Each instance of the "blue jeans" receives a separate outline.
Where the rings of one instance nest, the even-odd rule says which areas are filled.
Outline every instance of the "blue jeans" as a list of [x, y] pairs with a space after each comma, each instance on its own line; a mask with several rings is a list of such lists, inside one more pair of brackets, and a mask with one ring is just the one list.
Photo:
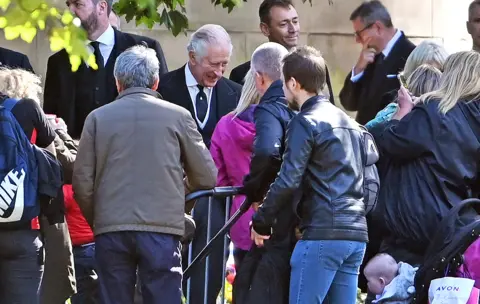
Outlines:
[[319, 304], [323, 303], [328, 304], [335, 304], [339, 303], [346, 304], [355, 304], [356, 302], [359, 268], [362, 263], [366, 247], [366, 243], [362, 242], [335, 240], [327, 240], [309, 241], [301, 240], [296, 245], [291, 259], [290, 304]]
[[121, 232], [111, 232], [95, 236], [96, 250], [96, 258], [98, 269], [101, 303], [108, 304], [134, 303], [135, 286], [137, 279], [137, 267], [141, 285], [143, 304], [180, 304], [182, 293], [181, 289], [182, 277], [180, 236], [149, 232], [125, 231]]
[[96, 270], [95, 249], [95, 245], [94, 243], [86, 245], [73, 247], [74, 262], [75, 268], [75, 274], [77, 285], [77, 293], [71, 297], [71, 304], [100, 304], [98, 292], [98, 278]]

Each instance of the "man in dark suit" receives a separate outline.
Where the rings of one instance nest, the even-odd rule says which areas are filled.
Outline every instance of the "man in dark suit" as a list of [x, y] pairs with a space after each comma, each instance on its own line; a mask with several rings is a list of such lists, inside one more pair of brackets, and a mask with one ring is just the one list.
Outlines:
[[406, 37], [404, 33], [394, 27], [389, 13], [383, 4], [379, 1], [369, 1], [360, 5], [350, 16], [355, 33], [356, 42], [362, 44], [363, 48], [356, 64], [345, 80], [344, 86], [340, 94], [340, 100], [345, 109], [351, 111], [357, 111], [356, 120], [363, 125], [374, 118], [377, 113], [393, 100], [400, 85], [397, 74], [403, 70], [406, 60], [416, 46]]
[[89, 48], [95, 55], [98, 69], [94, 70], [86, 64], [81, 64], [77, 72], [72, 72], [68, 54], [65, 50], [60, 51], [50, 57], [47, 66], [44, 100], [44, 111], [48, 114], [54, 114], [64, 119], [72, 138], [79, 138], [87, 115], [93, 110], [114, 100], [118, 94], [113, 75], [113, 69], [117, 56], [128, 48], [138, 44], [145, 44], [156, 51], [160, 64], [160, 76], [168, 71], [163, 52], [158, 42], [149, 38], [121, 32], [111, 26], [109, 20], [112, 4], [111, 0], [68, 0], [67, 3], [70, 9], [81, 21], [82, 26], [87, 32], [90, 43]]
[[[163, 99], [186, 108], [191, 114], [195, 120], [206, 145], [210, 145], [211, 136], [217, 123], [221, 117], [232, 111], [237, 105], [241, 92], [241, 85], [227, 79], [222, 76], [229, 61], [233, 49], [230, 37], [222, 26], [210, 24], [201, 27], [192, 35], [187, 47], [189, 58], [186, 65], [163, 76], [160, 82], [159, 91]], [[209, 260], [209, 271], [207, 303], [215, 303], [219, 291], [222, 285], [223, 263], [224, 252], [223, 243], [220, 239], [213, 247]], [[196, 204], [194, 210], [194, 218], [197, 227], [193, 241], [193, 253], [195, 257], [206, 244], [208, 208], [208, 200], [200, 200]], [[204, 293], [205, 262], [192, 271], [190, 303], [203, 303]], [[224, 225], [225, 214], [225, 203], [220, 201], [213, 201], [211, 208], [211, 237]]]
[[[281, 44], [288, 50], [290, 50], [298, 45], [298, 42], [300, 30], [300, 24], [298, 14], [291, 0], [264, 0], [261, 4], [259, 9], [260, 29], [270, 42], [275, 42]], [[245, 77], [251, 66], [251, 62], [248, 61], [232, 69], [229, 79], [243, 85]], [[330, 96], [330, 101], [334, 104], [334, 96], [328, 71], [327, 69], [327, 85]]]
[[21, 53], [15, 51], [0, 47], [0, 67], [5, 66], [11, 68], [20, 68], [28, 71], [33, 72], [33, 69], [31, 65], [27, 56]]

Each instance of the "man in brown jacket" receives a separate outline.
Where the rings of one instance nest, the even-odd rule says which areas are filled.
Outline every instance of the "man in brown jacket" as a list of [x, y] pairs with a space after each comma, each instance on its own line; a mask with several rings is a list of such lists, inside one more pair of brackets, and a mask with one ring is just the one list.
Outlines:
[[217, 170], [190, 113], [181, 107], [160, 99], [155, 91], [159, 82], [159, 63], [154, 50], [135, 45], [120, 55], [115, 63], [114, 74], [119, 94], [115, 101], [94, 111], [87, 117], [81, 138], [74, 168], [73, 187], [76, 199], [85, 217], [95, 231], [96, 255], [102, 303], [133, 303], [136, 271], [138, 265], [144, 303], [180, 303], [182, 274], [180, 244], [180, 239], [184, 231], [185, 191], [211, 188], [215, 186]]

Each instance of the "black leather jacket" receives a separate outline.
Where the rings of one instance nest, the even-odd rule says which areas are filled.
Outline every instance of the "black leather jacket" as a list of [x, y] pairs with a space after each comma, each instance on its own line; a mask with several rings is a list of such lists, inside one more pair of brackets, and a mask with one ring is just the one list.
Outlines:
[[268, 89], [262, 97], [259, 104], [255, 109], [254, 118], [256, 130], [256, 134], [254, 142], [252, 159], [250, 166], [250, 172], [245, 178], [243, 192], [252, 203], [262, 201], [265, 195], [280, 169], [284, 147], [285, 134], [288, 124], [294, 115], [293, 111], [289, 109], [284, 94], [282, 87], [283, 85], [281, 80], [276, 80]]
[[286, 149], [284, 154], [282, 167], [278, 176], [268, 192], [263, 204], [253, 218], [253, 227], [259, 234], [268, 235], [279, 211], [288, 208], [297, 189], [301, 186], [302, 194], [297, 210], [300, 217], [300, 226], [304, 240], [348, 240], [364, 242], [368, 241], [367, 227], [363, 199], [363, 163], [362, 159], [363, 143], [362, 131], [356, 122], [339, 109], [330, 103], [324, 97], [316, 96], [306, 101], [298, 115], [293, 118], [288, 127], [286, 138]]

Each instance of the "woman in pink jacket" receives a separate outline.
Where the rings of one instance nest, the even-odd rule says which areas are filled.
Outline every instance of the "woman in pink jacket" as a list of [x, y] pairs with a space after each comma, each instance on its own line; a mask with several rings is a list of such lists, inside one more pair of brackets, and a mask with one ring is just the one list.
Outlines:
[[[210, 150], [213, 158], [218, 169], [217, 186], [239, 186], [243, 185], [243, 177], [249, 173], [250, 162], [255, 134], [255, 126], [253, 116], [254, 110], [260, 99], [260, 97], [255, 87], [254, 78], [250, 70], [246, 76], [239, 103], [235, 110], [221, 118], [217, 124], [212, 137]], [[237, 270], [243, 258], [250, 248], [252, 244], [249, 225], [254, 211], [251, 207], [232, 227], [230, 231], [230, 236], [234, 246], [234, 257]], [[230, 216], [237, 210], [246, 197], [238, 195], [234, 198]]]

